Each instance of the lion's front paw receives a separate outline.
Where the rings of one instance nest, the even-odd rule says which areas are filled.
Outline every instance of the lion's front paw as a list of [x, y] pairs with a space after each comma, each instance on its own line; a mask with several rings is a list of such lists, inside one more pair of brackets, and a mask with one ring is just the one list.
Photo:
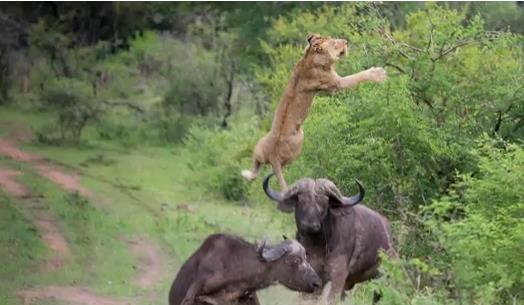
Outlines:
[[386, 72], [383, 68], [379, 67], [373, 67], [365, 71], [366, 75], [366, 77], [369, 81], [376, 82], [381, 82], [385, 80], [386, 78]]

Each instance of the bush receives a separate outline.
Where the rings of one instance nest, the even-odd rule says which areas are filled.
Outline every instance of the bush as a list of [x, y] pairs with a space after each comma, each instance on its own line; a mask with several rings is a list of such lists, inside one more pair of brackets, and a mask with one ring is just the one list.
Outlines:
[[218, 111], [220, 104], [220, 97], [225, 90], [225, 85], [222, 79], [220, 68], [219, 55], [208, 50], [198, 43], [186, 43], [178, 42], [173, 45], [173, 50], [177, 55], [178, 60], [172, 62], [170, 76], [171, 81], [168, 89], [165, 95], [164, 104], [168, 110], [186, 114], [202, 116], [215, 113]]
[[48, 142], [52, 142], [59, 140], [71, 139], [76, 141], [80, 139], [84, 127], [91, 121], [95, 120], [99, 112], [98, 105], [94, 99], [92, 89], [90, 84], [76, 79], [64, 78], [60, 78], [55, 80], [51, 80], [45, 87], [41, 93], [41, 101], [51, 109], [57, 113], [57, 119], [56, 126], [44, 129], [48, 134], [40, 133], [38, 139]]
[[[522, 246], [522, 227], [516, 220], [523, 215], [520, 190], [509, 187], [521, 185], [521, 148], [508, 143], [499, 144], [505, 151], [490, 144], [479, 150], [470, 149], [484, 133], [517, 142], [522, 138], [522, 107], [524, 75], [522, 71], [522, 37], [506, 32], [486, 32], [481, 17], [466, 18], [465, 14], [431, 3], [406, 16], [406, 28], [389, 33], [387, 24], [376, 12], [376, 5], [368, 3], [352, 3], [334, 7], [326, 7], [313, 12], [298, 10], [275, 20], [262, 46], [272, 65], [257, 68], [257, 78], [271, 96], [274, 108], [306, 43], [304, 33], [316, 32], [324, 35], [347, 38], [351, 44], [348, 57], [336, 64], [339, 75], [355, 73], [373, 65], [387, 67], [389, 78], [384, 84], [363, 84], [351, 92], [343, 92], [333, 97], [318, 96], [304, 125], [305, 141], [302, 156], [285, 170], [288, 183], [305, 176], [324, 177], [334, 180], [344, 193], [354, 193], [354, 177], [363, 181], [368, 191], [366, 203], [390, 217], [395, 225], [398, 248], [403, 256], [417, 263], [405, 265], [405, 271], [418, 279], [417, 288], [391, 287], [385, 298], [387, 304], [448, 304], [458, 301], [473, 304], [506, 304], [521, 298], [523, 271], [518, 245]], [[425, 214], [428, 207], [440, 212]], [[520, 261], [511, 266], [511, 257]], [[429, 270], [420, 271], [423, 265]]]
[[240, 174], [241, 170], [250, 166], [251, 161], [251, 150], [259, 136], [256, 121], [249, 123], [234, 123], [230, 130], [225, 130], [214, 127], [207, 127], [200, 125], [196, 125], [191, 128], [185, 142], [186, 152], [190, 161], [189, 166], [195, 174], [194, 176], [195, 182], [201, 184], [209, 190], [215, 193], [221, 194], [224, 198], [232, 200], [240, 200], [246, 197], [248, 188], [247, 183]]
[[508, 304], [524, 298], [524, 258], [522, 250], [524, 243], [524, 224], [522, 220], [524, 213], [524, 175], [524, 151], [521, 146], [508, 143], [500, 143], [485, 137], [478, 142], [472, 153], [478, 158], [479, 167], [477, 172], [460, 174], [460, 180], [454, 184], [449, 195], [435, 201], [428, 210], [429, 224], [435, 230], [434, 234], [440, 237], [440, 241], [447, 251], [455, 278], [456, 289], [461, 292], [461, 298], [471, 304]]

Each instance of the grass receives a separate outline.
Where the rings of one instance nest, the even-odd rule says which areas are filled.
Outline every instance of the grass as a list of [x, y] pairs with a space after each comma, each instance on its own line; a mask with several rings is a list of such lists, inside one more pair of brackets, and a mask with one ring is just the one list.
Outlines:
[[[281, 234], [293, 235], [294, 228], [287, 216], [282, 216], [270, 205], [252, 205], [225, 201], [203, 191], [201, 187], [186, 178], [193, 174], [188, 167], [181, 147], [142, 147], [127, 149], [113, 143], [89, 139], [89, 145], [47, 146], [30, 142], [21, 145], [22, 149], [36, 153], [71, 170], [81, 172], [81, 183], [95, 193], [97, 199], [91, 201], [66, 193], [50, 182], [36, 174], [31, 166], [4, 159], [0, 159], [0, 166], [20, 169], [23, 173], [19, 180], [30, 187], [32, 193], [41, 196], [49, 206], [51, 213], [57, 216], [61, 228], [71, 246], [72, 258], [64, 268], [52, 273], [19, 273], [15, 281], [9, 281], [9, 287], [0, 289], [0, 297], [24, 287], [51, 285], [76, 285], [85, 286], [99, 293], [114, 296], [135, 296], [141, 292], [129, 279], [135, 274], [134, 266], [135, 262], [123, 239], [127, 237], [139, 235], [146, 236], [159, 244], [168, 258], [166, 269], [170, 275], [155, 287], [157, 298], [153, 301], [165, 303], [169, 287], [178, 267], [200, 244], [207, 235], [216, 232], [231, 232], [242, 236], [253, 242], [266, 235], [277, 241]], [[25, 239], [40, 251], [23, 250], [34, 255], [15, 264], [21, 272], [42, 261], [48, 254], [35, 233], [23, 233], [23, 226], [31, 226], [24, 217], [31, 212], [14, 210], [11, 214], [17, 212], [20, 224], [9, 231], [13, 238], [19, 234], [26, 234]], [[10, 108], [0, 112], [0, 123], [14, 125], [23, 123], [35, 128], [51, 119], [44, 114], [27, 113]], [[296, 296], [282, 288], [272, 288], [260, 294], [264, 304], [278, 304]], [[1, 278], [8, 279], [9, 270], [2, 271]], [[6, 218], [1, 218], [0, 226], [8, 226]], [[6, 265], [5, 259], [3, 255], [1, 265]], [[14, 205], [13, 201], [9, 201], [8, 208]]]
[[29, 280], [37, 264], [37, 259], [45, 252], [45, 248], [31, 223], [20, 209], [19, 204], [7, 196], [0, 193], [0, 256], [2, 261], [0, 264], [0, 300], [3, 300], [2, 304], [9, 305], [18, 304], [18, 299], [11, 293], [17, 289], [26, 287], [30, 284]]
[[[59, 285], [86, 285], [102, 293], [110, 293], [116, 295], [133, 295], [134, 288], [126, 281], [117, 280], [131, 278], [135, 272], [133, 267], [134, 263], [133, 258], [129, 255], [124, 241], [121, 237], [126, 235], [127, 231], [118, 215], [109, 215], [102, 210], [94, 208], [87, 200], [73, 193], [65, 193], [55, 185], [37, 175], [29, 165], [17, 163], [7, 160], [0, 160], [0, 166], [4, 168], [17, 168], [24, 173], [18, 179], [29, 187], [31, 193], [49, 207], [49, 212], [58, 218], [58, 225], [70, 246], [72, 254], [64, 267], [52, 272], [36, 272], [24, 277], [33, 286], [41, 286], [50, 284]], [[30, 220], [34, 215], [34, 211], [28, 208], [29, 202], [22, 200], [16, 200], [21, 213]], [[53, 254], [45, 247], [38, 256], [34, 256], [35, 263], [40, 263]], [[2, 219], [2, 224], [6, 223]], [[106, 284], [111, 281], [111, 285]]]

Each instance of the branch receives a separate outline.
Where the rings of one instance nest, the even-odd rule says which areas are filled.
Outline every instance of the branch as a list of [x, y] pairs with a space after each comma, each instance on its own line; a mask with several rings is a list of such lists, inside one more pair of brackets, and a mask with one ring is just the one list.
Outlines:
[[500, 111], [499, 110], [497, 120], [494, 127], [493, 134], [499, 133], [497, 132], [499, 131], [502, 121], [502, 112]]
[[432, 61], [436, 61], [444, 57], [450, 53], [461, 47], [472, 43], [476, 41], [470, 40], [466, 40], [468, 41], [463, 41], [452, 47], [447, 49], [448, 50], [443, 50], [441, 49], [439, 56], [436, 58], [432, 59]]
[[426, 53], [428, 53], [429, 55], [430, 49], [430, 48], [433, 44], [433, 34], [435, 26], [434, 25], [431, 18], [431, 13], [430, 15], [428, 11], [426, 11], [430, 25], [430, 30], [428, 43], [426, 47]]
[[102, 104], [109, 106], [115, 107], [118, 106], [123, 106], [131, 109], [135, 111], [140, 113], [144, 113], [145, 111], [140, 107], [136, 105], [126, 101], [102, 101]]
[[383, 65], [385, 66], [389, 66], [394, 68], [400, 72], [406, 74], [408, 74], [406, 70], [398, 65], [391, 63], [387, 62]]
[[[442, 54], [446, 45], [455, 35], [457, 31], [458, 30], [455, 30], [446, 38], [440, 47], [439, 54], [439, 56], [442, 56]], [[431, 59], [434, 63], [437, 59], [435, 59], [431, 58]]]
[[[423, 50], [419, 48], [408, 44], [404, 42], [399, 42], [394, 39], [390, 34], [385, 31], [381, 31], [385, 38], [389, 40], [393, 45], [405, 47], [417, 52], [422, 52]], [[400, 50], [399, 51], [403, 56], [407, 57], [409, 57], [405, 54]]]
[[428, 99], [428, 98], [424, 96], [424, 93], [415, 91], [413, 93], [414, 97], [419, 99], [420, 100], [429, 107], [430, 111], [434, 114], [434, 109], [432, 101]]

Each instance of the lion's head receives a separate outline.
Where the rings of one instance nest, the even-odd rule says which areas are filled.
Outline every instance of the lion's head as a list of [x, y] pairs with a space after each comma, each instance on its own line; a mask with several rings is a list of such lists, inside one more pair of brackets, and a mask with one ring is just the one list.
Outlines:
[[347, 40], [343, 39], [337, 39], [329, 37], [324, 37], [316, 34], [308, 35], [308, 41], [309, 45], [306, 49], [306, 57], [308, 60], [312, 60], [315, 64], [324, 66], [333, 64], [336, 61], [341, 57], [347, 55]]

